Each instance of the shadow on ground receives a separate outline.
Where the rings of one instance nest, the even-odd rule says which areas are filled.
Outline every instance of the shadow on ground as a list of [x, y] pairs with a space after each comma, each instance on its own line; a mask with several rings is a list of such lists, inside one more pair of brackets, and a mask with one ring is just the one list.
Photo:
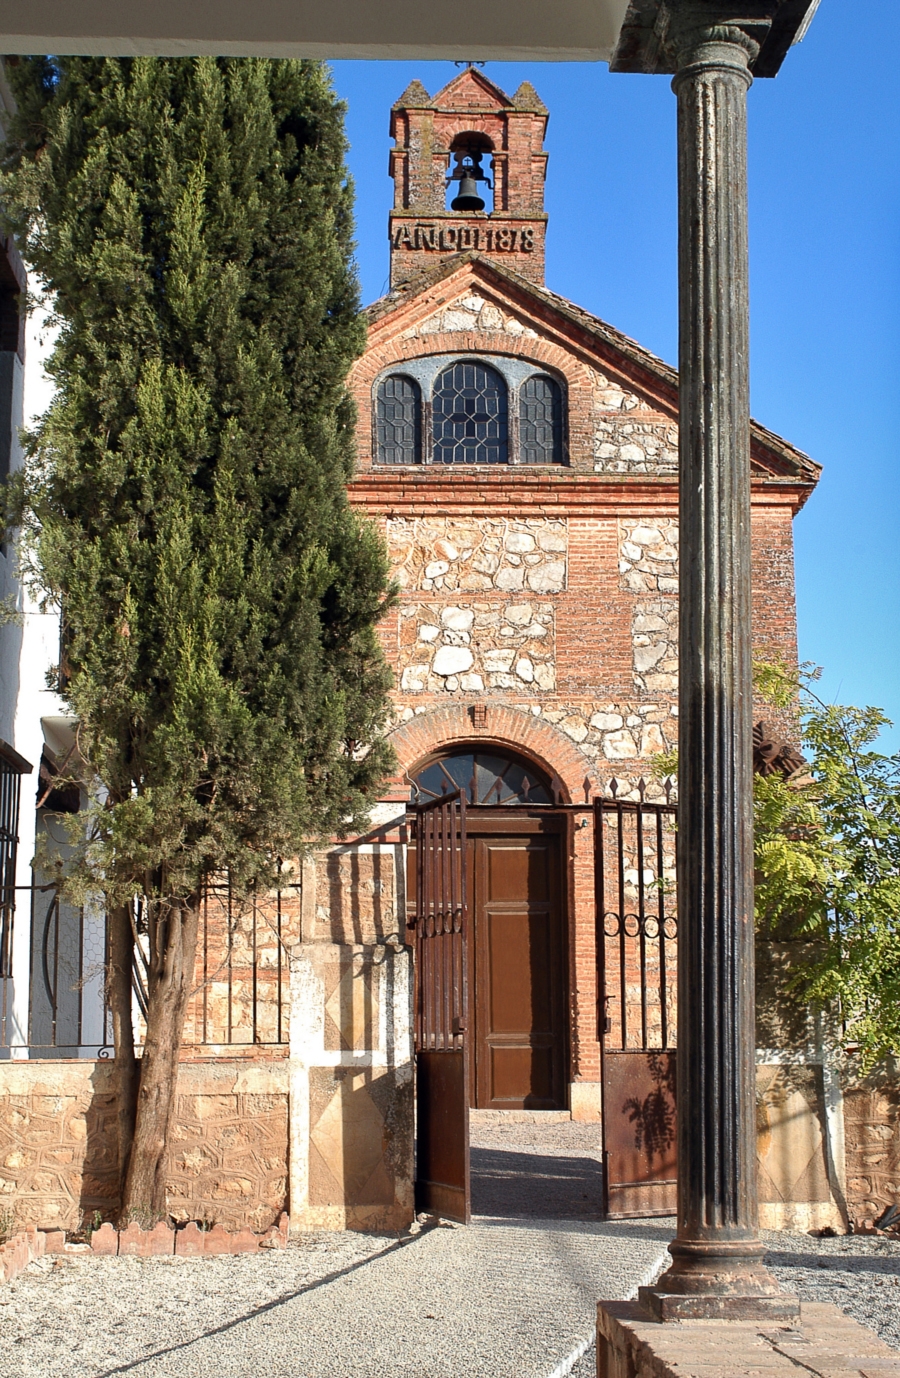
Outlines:
[[601, 1220], [601, 1194], [602, 1172], [600, 1163], [595, 1158], [550, 1155], [473, 1145], [471, 1149], [471, 1198], [473, 1215], [498, 1218], [565, 1219]]
[[774, 1246], [770, 1243], [766, 1250], [765, 1260], [768, 1266], [852, 1273], [868, 1272], [885, 1274], [892, 1276], [900, 1275], [900, 1258], [895, 1255], [885, 1255], [838, 1253], [823, 1254], [819, 1253], [808, 1253], [787, 1247]]

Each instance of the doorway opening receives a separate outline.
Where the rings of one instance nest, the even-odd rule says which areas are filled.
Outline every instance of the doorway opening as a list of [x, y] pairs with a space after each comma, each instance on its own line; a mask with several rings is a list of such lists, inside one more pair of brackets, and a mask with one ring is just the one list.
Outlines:
[[479, 745], [426, 761], [411, 777], [413, 836], [409, 852], [408, 892], [416, 934], [416, 959], [419, 1210], [455, 1200], [457, 1218], [469, 1219], [469, 1111], [553, 1112], [568, 1117], [567, 842], [571, 818], [554, 800], [554, 783], [530, 761]]

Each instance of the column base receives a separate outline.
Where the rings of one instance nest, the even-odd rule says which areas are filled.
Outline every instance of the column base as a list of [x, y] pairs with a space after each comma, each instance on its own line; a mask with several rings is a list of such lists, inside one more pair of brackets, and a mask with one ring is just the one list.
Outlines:
[[752, 1295], [680, 1294], [661, 1291], [658, 1286], [653, 1288], [641, 1287], [638, 1294], [639, 1303], [657, 1320], [664, 1322], [690, 1320], [756, 1320], [789, 1321], [797, 1318], [800, 1309], [798, 1297], [785, 1293], [778, 1296]]
[[684, 1378], [684, 1374], [726, 1375], [730, 1378], [792, 1378], [865, 1372], [883, 1378], [900, 1378], [900, 1356], [875, 1335], [830, 1304], [804, 1303], [799, 1322], [761, 1324], [755, 1319], [734, 1320], [710, 1319], [687, 1325], [660, 1325], [636, 1303], [600, 1302], [597, 1317], [597, 1378]]
[[639, 1289], [639, 1301], [658, 1321], [715, 1319], [728, 1320], [793, 1320], [800, 1314], [799, 1298], [784, 1291], [763, 1265], [763, 1248], [759, 1239], [729, 1241], [675, 1240], [669, 1247], [674, 1262], [653, 1286]]

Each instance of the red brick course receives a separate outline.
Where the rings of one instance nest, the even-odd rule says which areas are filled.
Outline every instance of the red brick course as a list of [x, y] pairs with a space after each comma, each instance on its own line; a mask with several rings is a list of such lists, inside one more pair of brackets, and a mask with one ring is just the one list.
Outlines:
[[585, 781], [589, 780], [590, 794], [603, 791], [603, 782], [590, 762], [566, 736], [552, 725], [515, 706], [492, 701], [488, 706], [484, 727], [476, 726], [470, 708], [461, 706], [442, 707], [415, 717], [394, 731], [391, 741], [398, 755], [400, 777], [434, 751], [468, 743], [490, 743], [509, 747], [517, 753], [531, 758], [547, 774], [557, 779], [562, 786], [560, 803], [582, 802], [585, 798]]
[[0, 1246], [0, 1283], [13, 1281], [32, 1261], [43, 1256], [45, 1252], [45, 1236], [32, 1226], [13, 1236], [8, 1242]]

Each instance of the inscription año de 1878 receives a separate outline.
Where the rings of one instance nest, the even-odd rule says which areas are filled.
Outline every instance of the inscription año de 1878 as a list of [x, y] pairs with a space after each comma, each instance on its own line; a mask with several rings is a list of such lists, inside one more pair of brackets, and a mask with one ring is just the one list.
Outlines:
[[459, 252], [467, 250], [483, 250], [489, 252], [532, 252], [534, 248], [534, 227], [485, 226], [478, 224], [454, 224], [414, 223], [396, 226], [394, 233], [393, 248], [404, 250], [427, 250], [445, 252]]

